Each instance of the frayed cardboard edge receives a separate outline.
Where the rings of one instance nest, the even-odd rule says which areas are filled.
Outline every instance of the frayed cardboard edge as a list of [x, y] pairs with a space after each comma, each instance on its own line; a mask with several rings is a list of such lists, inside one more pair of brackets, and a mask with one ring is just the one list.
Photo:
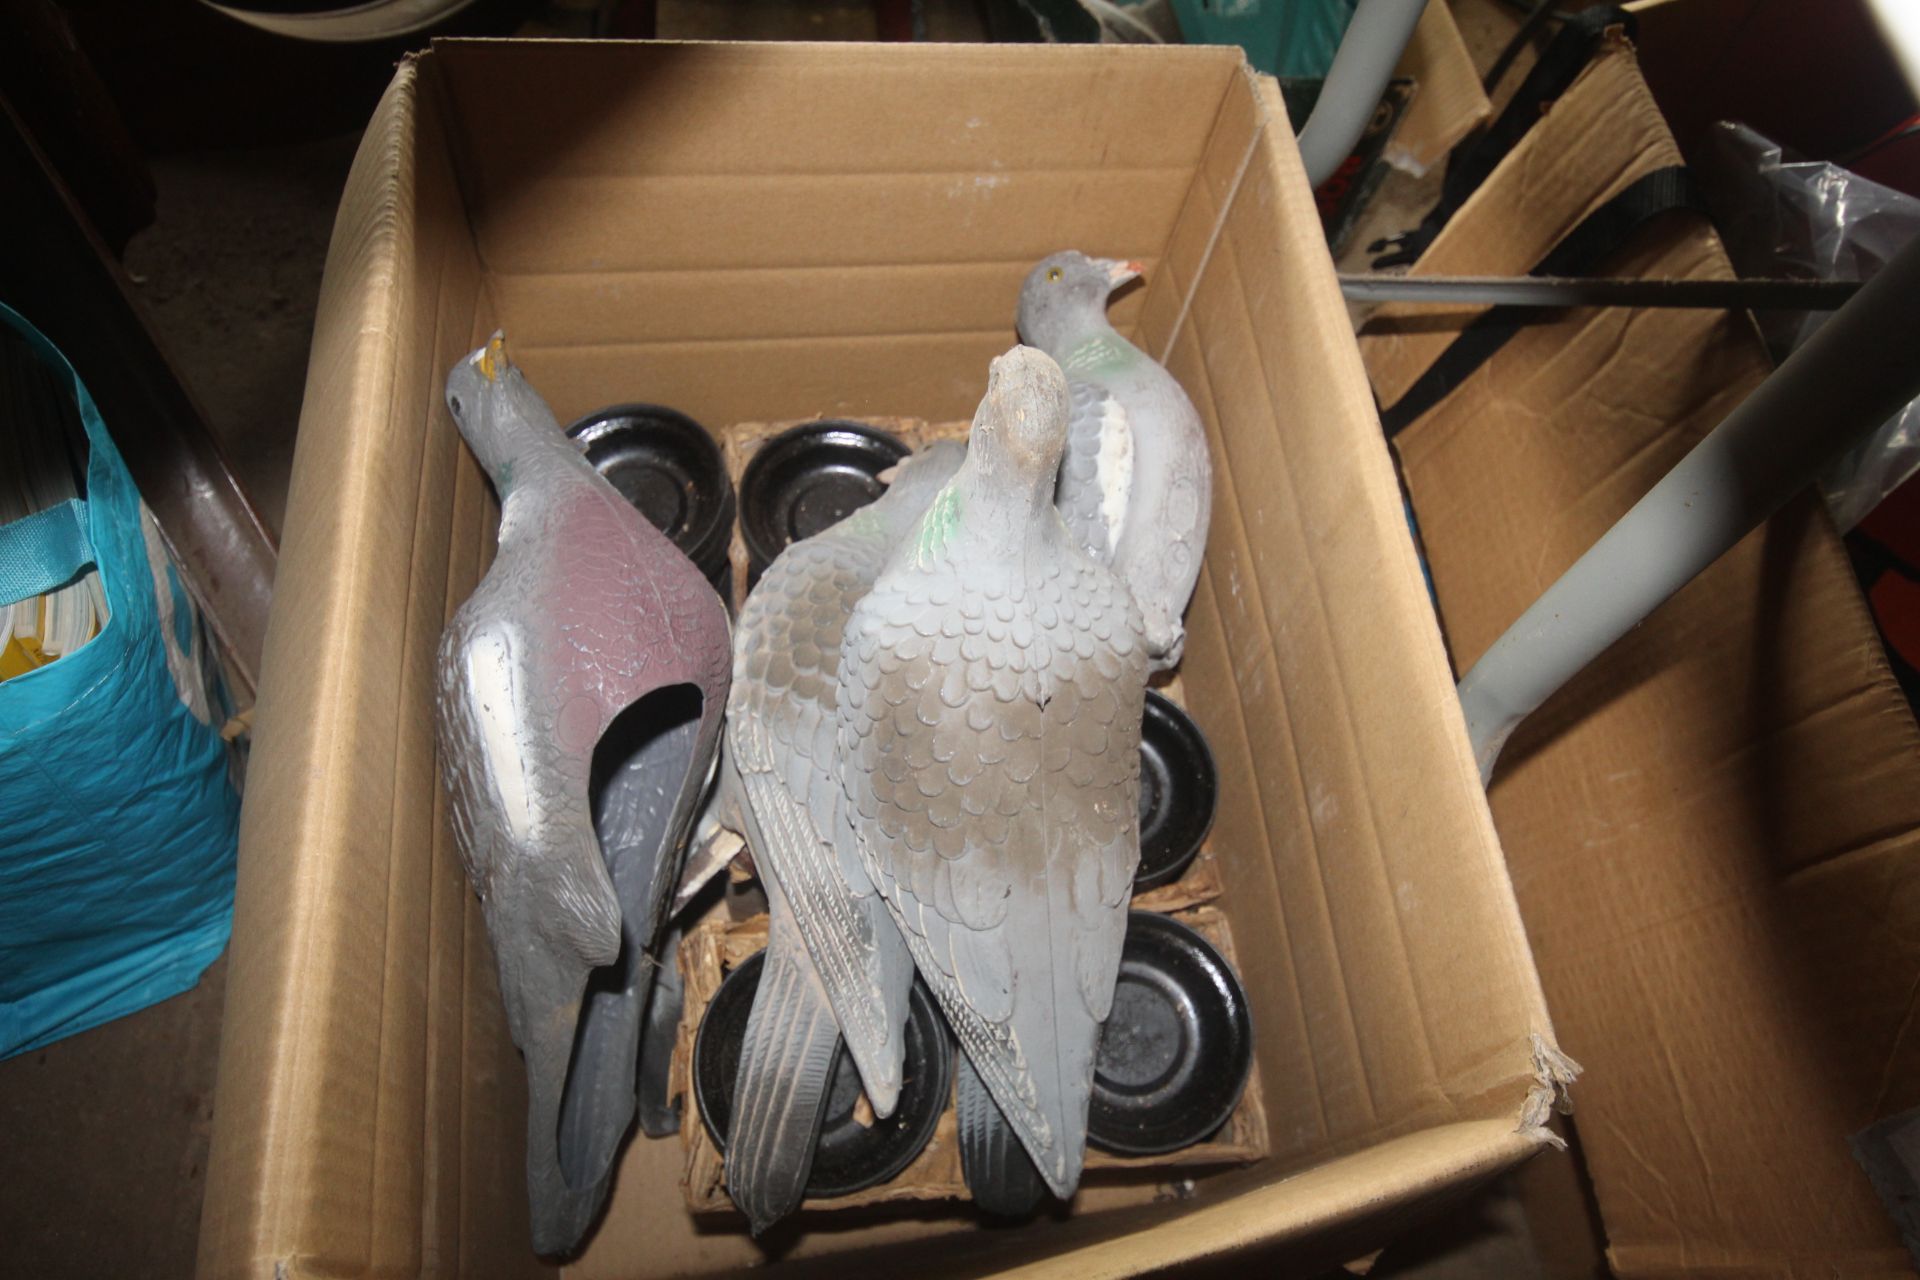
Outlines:
[[1561, 1051], [1545, 1036], [1537, 1032], [1530, 1035], [1534, 1082], [1528, 1093], [1516, 1132], [1561, 1150], [1566, 1150], [1566, 1140], [1548, 1126], [1553, 1113], [1572, 1114], [1570, 1087], [1584, 1069], [1580, 1065]]

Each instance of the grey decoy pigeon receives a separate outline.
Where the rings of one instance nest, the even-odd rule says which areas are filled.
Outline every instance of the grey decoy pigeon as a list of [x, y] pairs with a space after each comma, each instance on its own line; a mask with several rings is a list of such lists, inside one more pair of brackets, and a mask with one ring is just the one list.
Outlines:
[[877, 1116], [892, 1114], [902, 1085], [903, 1031], [914, 967], [904, 942], [860, 860], [835, 759], [841, 642], [850, 613], [870, 589], [891, 552], [962, 462], [963, 446], [947, 441], [903, 460], [887, 493], [818, 535], [787, 547], [764, 572], [739, 614], [722, 769], [712, 812], [726, 826], [744, 834], [769, 901], [769, 944], [742, 1047], [726, 1155], [727, 1189], [756, 1234], [797, 1207], [803, 1197], [842, 1035]]
[[1023, 341], [1048, 352], [1067, 374], [1071, 396], [1068, 441], [1056, 493], [1060, 510], [1081, 549], [1110, 566], [1126, 581], [1141, 609], [1156, 670], [1176, 666], [1185, 640], [1182, 619], [1200, 570], [1210, 519], [1212, 469], [1203, 425], [1190, 399], [1170, 373], [1114, 330], [1105, 313], [1110, 292], [1141, 274], [1138, 263], [1093, 258], [1068, 250], [1043, 259], [1025, 278], [1018, 304], [1017, 327]]
[[603, 1204], [618, 1147], [632, 1123], [641, 1021], [656, 961], [653, 956], [695, 808], [716, 754], [729, 677], [725, 608], [694, 566], [593, 470], [504, 350], [499, 334], [451, 370], [445, 397], [459, 430], [496, 487], [501, 509], [497, 558], [441, 637], [438, 679], [440, 757], [459, 851], [485, 912], [509, 1027], [528, 1071], [527, 1172], [534, 1249], [550, 1255], [577, 1247]]
[[1140, 613], [1122, 581], [1074, 545], [1052, 499], [1067, 428], [1068, 386], [1056, 362], [1037, 350], [1018, 346], [992, 363], [987, 392], [973, 420], [967, 459], [898, 548], [847, 626], [842, 650], [838, 753], [867, 865], [972, 1065], [1055, 1196], [1070, 1197], [1081, 1174], [1092, 1073], [1101, 1024], [1110, 1010], [1138, 855], [1139, 736], [1148, 663]]

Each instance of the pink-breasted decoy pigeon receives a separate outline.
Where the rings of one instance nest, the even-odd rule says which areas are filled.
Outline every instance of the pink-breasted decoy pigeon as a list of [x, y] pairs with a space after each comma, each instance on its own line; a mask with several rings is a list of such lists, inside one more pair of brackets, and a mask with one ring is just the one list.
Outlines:
[[1148, 661], [1141, 614], [1120, 578], [1076, 546], [1052, 500], [1067, 432], [1068, 387], [1058, 364], [1037, 349], [1017, 347], [994, 361], [962, 466], [899, 546], [847, 625], [842, 652], [837, 752], [864, 860], [971, 1063], [1053, 1194], [1067, 1198], [1079, 1184], [1097, 1039], [1111, 1006], [1138, 856], [1139, 739]]
[[1189, 397], [1167, 370], [1116, 332], [1106, 317], [1109, 293], [1142, 273], [1138, 263], [1093, 258], [1068, 250], [1043, 259], [1026, 277], [1018, 300], [1017, 327], [1023, 341], [1048, 352], [1065, 370], [1071, 397], [1068, 439], [1057, 488], [1057, 503], [1079, 547], [1112, 568], [1128, 585], [1141, 609], [1155, 670], [1176, 666], [1184, 643], [1183, 617], [1199, 574], [1209, 526], [1212, 474], [1204, 427]]
[[729, 634], [725, 608], [692, 563], [594, 471], [521, 372], [508, 361], [499, 334], [451, 370], [445, 399], [459, 430], [496, 489], [501, 510], [497, 558], [445, 630], [440, 646], [438, 704], [440, 756], [458, 848], [485, 912], [508, 1022], [528, 1071], [527, 1172], [534, 1249], [544, 1255], [577, 1247], [604, 1202], [616, 1152], [632, 1122], [641, 1019], [657, 961], [654, 955], [695, 808], [715, 760], [729, 679]]

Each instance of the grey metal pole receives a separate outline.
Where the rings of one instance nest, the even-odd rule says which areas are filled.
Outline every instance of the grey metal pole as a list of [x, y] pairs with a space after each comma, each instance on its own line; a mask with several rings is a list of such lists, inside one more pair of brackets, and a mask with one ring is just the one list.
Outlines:
[[1410, 40], [1427, 0], [1359, 0], [1316, 102], [1297, 140], [1310, 185], [1317, 188], [1351, 153], [1376, 109], [1392, 72]]
[[1645, 307], [1711, 309], [1733, 308], [1831, 311], [1839, 308], [1859, 290], [1857, 282], [1778, 279], [1642, 279], [1543, 277], [1392, 276], [1343, 273], [1337, 276], [1344, 296], [1349, 302], [1370, 303], [1405, 302], [1457, 305], [1492, 305], [1555, 309], [1581, 307]]
[[1459, 695], [1484, 781], [1514, 728], [1564, 683], [1808, 484], [1829, 460], [1920, 393], [1920, 238], [1914, 239], [1612, 527], [1502, 635], [1459, 683]]

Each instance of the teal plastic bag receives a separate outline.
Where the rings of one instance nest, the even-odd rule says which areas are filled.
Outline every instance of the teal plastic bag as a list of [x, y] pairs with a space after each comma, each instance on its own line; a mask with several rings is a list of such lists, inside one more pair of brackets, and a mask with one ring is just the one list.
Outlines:
[[0, 682], [0, 1058], [18, 1054], [157, 1002], [190, 987], [226, 944], [231, 924], [238, 808], [225, 745], [219, 734], [221, 693], [208, 681], [204, 632], [90, 396], [64, 357], [17, 313], [0, 304], [0, 322], [21, 334], [74, 397], [88, 442], [86, 498], [0, 528], [0, 603], [59, 586], [88, 562], [98, 567], [110, 617], [94, 639], [46, 666]]

